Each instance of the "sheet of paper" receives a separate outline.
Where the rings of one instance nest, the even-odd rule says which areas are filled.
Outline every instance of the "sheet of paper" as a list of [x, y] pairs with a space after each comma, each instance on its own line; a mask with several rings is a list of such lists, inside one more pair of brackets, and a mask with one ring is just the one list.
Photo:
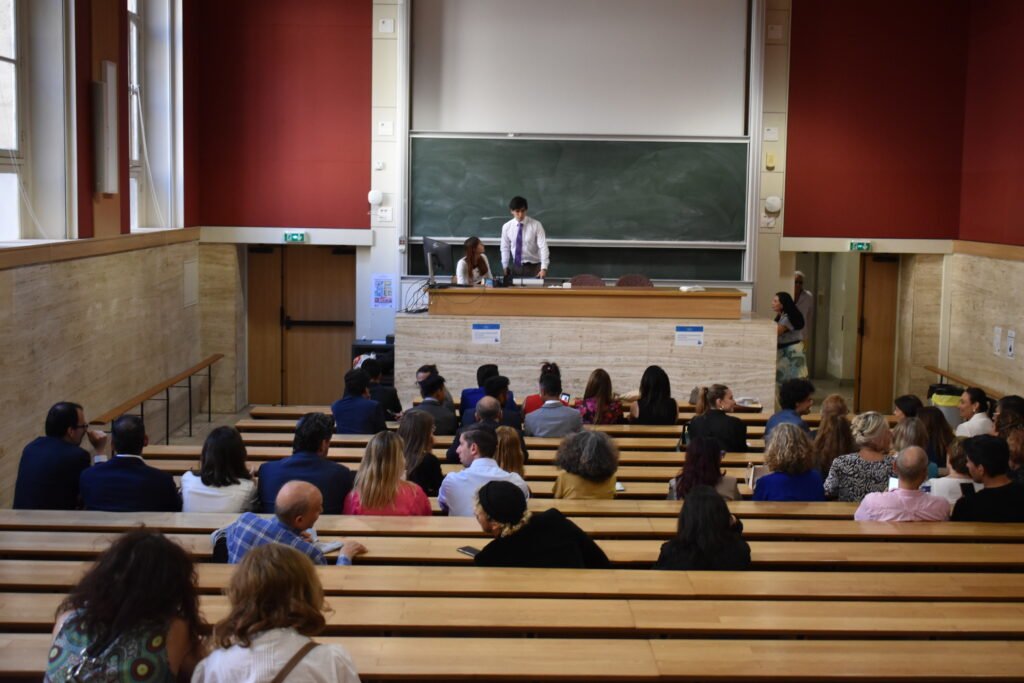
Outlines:
[[472, 323], [472, 343], [477, 344], [501, 344], [501, 325], [498, 323]]
[[395, 307], [396, 277], [389, 274], [375, 274], [372, 276], [371, 301], [371, 308], [376, 309], [390, 309]]
[[996, 356], [1002, 355], [1001, 351], [1002, 345], [1002, 328], [999, 326], [995, 326], [994, 328], [993, 347], [993, 351]]
[[704, 326], [700, 325], [677, 325], [675, 328], [675, 346], [702, 347], [704, 344]]

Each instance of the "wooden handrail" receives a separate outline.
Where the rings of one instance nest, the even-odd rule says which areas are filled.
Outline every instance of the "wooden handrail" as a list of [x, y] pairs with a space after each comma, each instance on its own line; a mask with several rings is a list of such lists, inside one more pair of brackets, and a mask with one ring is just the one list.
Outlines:
[[219, 353], [212, 355], [188, 369], [144, 391], [112, 409], [92, 419], [90, 424], [107, 424], [123, 415], [129, 410], [152, 398], [158, 393], [163, 392], [200, 371], [209, 367], [225, 356]]
[[961, 384], [966, 388], [971, 387], [976, 387], [984, 390], [987, 396], [992, 399], [998, 400], [1004, 397], [1003, 393], [982, 385], [938, 367], [926, 365], [923, 369], [936, 374], [941, 378], [947, 378]]

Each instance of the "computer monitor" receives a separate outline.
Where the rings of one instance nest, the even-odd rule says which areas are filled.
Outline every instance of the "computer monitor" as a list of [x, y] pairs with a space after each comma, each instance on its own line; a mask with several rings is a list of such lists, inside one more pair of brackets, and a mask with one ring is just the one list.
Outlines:
[[443, 273], [454, 274], [454, 267], [452, 249], [451, 245], [441, 241], [426, 237], [424, 237], [423, 244], [424, 256], [428, 273], [428, 284], [435, 285], [435, 272], [439, 271]]

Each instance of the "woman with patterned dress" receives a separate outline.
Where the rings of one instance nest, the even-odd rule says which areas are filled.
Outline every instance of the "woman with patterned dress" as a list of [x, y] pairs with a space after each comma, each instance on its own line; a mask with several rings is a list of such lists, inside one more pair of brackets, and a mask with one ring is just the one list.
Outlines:
[[833, 461], [824, 484], [825, 498], [847, 502], [860, 502], [868, 493], [888, 491], [889, 478], [893, 473], [894, 456], [890, 454], [892, 436], [885, 417], [873, 410], [854, 417], [851, 427], [854, 441], [859, 448], [858, 452], [839, 456]]
[[197, 662], [204, 654], [200, 635], [203, 625], [199, 612], [195, 570], [188, 553], [159, 533], [143, 528], [122, 534], [99, 558], [59, 607], [44, 680], [48, 682], [85, 681], [100, 683], [138, 681], [154, 682], [188, 680]]

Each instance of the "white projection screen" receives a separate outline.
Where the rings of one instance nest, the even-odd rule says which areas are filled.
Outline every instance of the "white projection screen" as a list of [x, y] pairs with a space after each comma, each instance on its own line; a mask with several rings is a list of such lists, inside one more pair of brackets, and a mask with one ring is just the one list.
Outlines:
[[614, 136], [618, 135], [740, 137], [745, 135], [748, 61], [748, 0], [412, 0], [412, 132], [417, 133], [495, 133]]

